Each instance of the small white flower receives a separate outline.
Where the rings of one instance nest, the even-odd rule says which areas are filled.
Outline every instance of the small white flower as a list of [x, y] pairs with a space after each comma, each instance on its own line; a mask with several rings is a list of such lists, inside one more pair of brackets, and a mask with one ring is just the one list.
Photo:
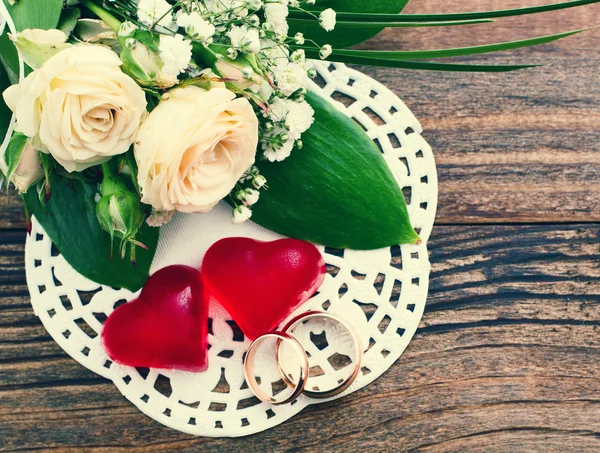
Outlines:
[[234, 224], [239, 224], [243, 223], [252, 217], [252, 212], [248, 207], [244, 206], [237, 206], [233, 211], [233, 218], [232, 220]]
[[239, 26], [234, 26], [227, 34], [231, 41], [233, 47], [240, 49], [245, 53], [250, 54], [254, 54], [259, 52], [261, 48], [259, 35], [257, 29], [250, 29], [245, 26], [237, 27]]
[[286, 118], [286, 125], [288, 126], [290, 135], [294, 140], [298, 140], [304, 132], [305, 132], [310, 128], [314, 121], [314, 111], [310, 105], [304, 101], [302, 102], [293, 102]]
[[302, 45], [305, 43], [305, 39], [303, 33], [299, 32], [295, 34], [294, 40], [297, 45]]
[[138, 18], [144, 25], [151, 26], [157, 22], [161, 25], [168, 28], [172, 23], [172, 16], [171, 12], [172, 6], [165, 0], [139, 0], [138, 7]]
[[293, 63], [281, 64], [275, 69], [274, 73], [278, 88], [285, 96], [289, 96], [299, 89], [302, 88], [306, 88], [308, 84], [308, 79], [306, 70], [304, 65], [292, 62]]
[[304, 132], [308, 131], [314, 120], [314, 111], [310, 105], [305, 101], [297, 102], [287, 99], [281, 99], [277, 98], [270, 104], [271, 112], [271, 116], [275, 122], [279, 122], [285, 119], [285, 123], [288, 129], [288, 135], [293, 140], [298, 140]]
[[266, 20], [266, 24], [270, 25], [273, 31], [276, 35], [286, 37], [289, 30], [289, 27], [287, 21], [287, 17], [289, 13], [288, 7], [282, 4], [275, 4], [272, 3], [265, 5], [264, 10]]
[[295, 51], [290, 55], [290, 60], [297, 63], [304, 64], [305, 62], [305, 53], [304, 49], [299, 49]]
[[294, 141], [292, 140], [288, 140], [280, 147], [276, 148], [272, 146], [267, 147], [267, 148], [264, 152], [265, 157], [271, 162], [276, 162], [274, 161], [280, 162], [284, 160], [291, 155], [292, 149], [293, 151]]
[[177, 19], [177, 24], [181, 27], [185, 29], [187, 34], [194, 39], [202, 41], [206, 41], [212, 37], [215, 33], [215, 26], [203, 19], [201, 15], [195, 11], [189, 14], [180, 14]]
[[325, 59], [329, 57], [332, 53], [332, 46], [328, 44], [325, 44], [321, 49], [319, 53], [321, 59]]
[[122, 23], [118, 35], [121, 37], [125, 37], [129, 36], [137, 30], [140, 28], [138, 26], [131, 22], [125, 21], [127, 22]]
[[246, 206], [251, 206], [257, 203], [261, 194], [256, 190], [248, 188], [239, 192], [236, 197]]
[[190, 42], [184, 40], [182, 35], [178, 34], [174, 36], [161, 35], [159, 47], [160, 56], [164, 63], [163, 72], [168, 77], [177, 77], [177, 75], [185, 71], [189, 66], [192, 56], [192, 46]]
[[255, 188], [258, 189], [264, 188], [267, 182], [267, 181], [265, 177], [259, 174], [252, 179], [252, 183]]
[[322, 28], [329, 32], [335, 29], [336, 21], [336, 13], [333, 9], [329, 8], [323, 11], [322, 11], [319, 17], [319, 22]]

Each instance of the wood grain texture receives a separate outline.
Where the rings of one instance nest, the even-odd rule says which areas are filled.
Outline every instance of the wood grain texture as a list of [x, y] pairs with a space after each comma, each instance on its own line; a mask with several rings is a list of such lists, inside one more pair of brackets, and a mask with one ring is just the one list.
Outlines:
[[430, 297], [420, 329], [405, 354], [384, 376], [366, 388], [337, 402], [317, 405], [275, 429], [244, 439], [215, 439], [195, 438], [172, 431], [145, 417], [119, 394], [114, 386], [71, 360], [48, 336], [26, 302], [22, 259], [23, 234], [2, 232], [0, 259], [2, 289], [0, 302], [0, 451], [55, 449], [62, 451], [135, 451], [304, 452], [327, 451], [352, 452], [362, 449], [371, 452], [421, 451], [425, 452], [600, 451], [600, 224], [577, 225], [501, 226], [437, 226], [431, 244], [432, 276]]
[[[543, 68], [503, 75], [453, 74], [360, 68], [398, 93], [423, 123], [426, 138], [434, 148], [440, 177], [440, 210], [431, 241], [432, 281], [426, 312], [418, 333], [404, 355], [385, 375], [366, 388], [339, 401], [311, 407], [277, 428], [245, 439], [198, 439], [163, 427], [142, 414], [121, 396], [113, 385], [72, 361], [51, 339], [33, 313], [29, 303], [23, 267], [24, 221], [17, 197], [2, 198], [0, 219], [0, 451], [142, 452], [197, 451], [240, 452], [493, 452], [600, 452], [600, 104], [599, 54], [600, 29], [556, 43], [497, 56], [477, 57], [468, 61], [551, 63]], [[600, 24], [600, 4], [572, 10], [499, 20], [496, 24], [447, 29], [388, 30], [363, 47], [396, 49], [448, 47], [522, 38]], [[442, 12], [493, 9], [548, 3], [543, 0], [466, 0], [457, 5], [439, 0], [412, 0], [406, 12]]]

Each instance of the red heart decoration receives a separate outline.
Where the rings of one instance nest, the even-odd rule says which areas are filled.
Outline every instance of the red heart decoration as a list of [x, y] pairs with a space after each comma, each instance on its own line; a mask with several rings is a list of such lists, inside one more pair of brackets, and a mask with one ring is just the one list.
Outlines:
[[229, 313], [247, 337], [253, 340], [277, 327], [295, 308], [310, 298], [323, 282], [326, 269], [322, 255], [312, 243], [294, 239], [283, 239], [271, 242], [262, 242], [246, 238], [227, 238], [216, 242], [207, 252], [202, 263], [202, 277], [207, 290]]
[[117, 308], [106, 320], [102, 332], [102, 341], [107, 353], [112, 360], [118, 363], [131, 366], [182, 370], [189, 371], [202, 371], [207, 368], [208, 334], [208, 303], [199, 272], [195, 269], [187, 266], [169, 266], [158, 271], [149, 278], [138, 298]]

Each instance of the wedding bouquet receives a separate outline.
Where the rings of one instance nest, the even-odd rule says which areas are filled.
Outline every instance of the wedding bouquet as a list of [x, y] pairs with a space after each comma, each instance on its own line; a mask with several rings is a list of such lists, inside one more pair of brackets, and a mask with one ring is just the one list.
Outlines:
[[455, 26], [491, 22], [493, 18], [541, 12], [593, 3], [599, 0], [580, 0], [520, 9], [470, 13], [423, 15], [400, 14], [408, 0], [382, 0], [375, 2], [349, 0], [0, 0], [0, 14], [6, 23], [0, 38], [0, 86], [5, 104], [0, 103], [0, 136], [6, 136], [0, 151], [0, 169], [7, 183], [12, 183], [23, 197], [27, 216], [35, 215], [67, 261], [84, 276], [103, 284], [137, 290], [146, 281], [161, 227], [176, 213], [206, 213], [223, 199], [231, 205], [233, 223], [251, 220], [282, 235], [340, 248], [369, 249], [421, 241], [409, 221], [403, 194], [379, 150], [361, 127], [308, 89], [316, 74], [309, 59], [411, 69], [490, 72], [522, 69], [533, 65], [481, 65], [423, 60], [487, 53], [546, 43], [579, 32], [571, 32], [511, 42], [453, 49], [414, 51], [372, 51], [349, 49], [388, 27]]

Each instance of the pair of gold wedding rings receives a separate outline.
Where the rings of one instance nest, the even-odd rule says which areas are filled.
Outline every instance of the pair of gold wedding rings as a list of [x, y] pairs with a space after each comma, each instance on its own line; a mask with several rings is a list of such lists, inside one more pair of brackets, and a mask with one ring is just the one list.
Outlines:
[[[363, 352], [360, 340], [355, 331], [349, 324], [333, 314], [319, 311], [308, 311], [292, 319], [280, 331], [270, 332], [256, 339], [248, 349], [244, 361], [244, 373], [248, 386], [261, 401], [276, 405], [286, 404], [295, 400], [302, 394], [313, 398], [324, 399], [337, 395], [347, 389], [355, 380], [360, 370]], [[309, 357], [304, 347], [292, 334], [299, 325], [315, 319], [326, 320], [337, 324], [347, 331], [353, 340], [354, 347], [351, 373], [344, 379], [340, 379], [333, 388], [323, 390], [319, 389], [307, 390], [306, 386], [310, 376]], [[287, 386], [293, 390], [290, 394], [279, 399], [269, 395], [261, 389], [254, 370], [254, 363], [259, 347], [269, 339], [276, 340], [276, 351], [275, 358], [279, 373]], [[287, 344], [291, 347], [298, 359], [300, 374], [298, 379], [294, 379], [291, 374], [285, 372], [281, 362], [281, 344]]]

